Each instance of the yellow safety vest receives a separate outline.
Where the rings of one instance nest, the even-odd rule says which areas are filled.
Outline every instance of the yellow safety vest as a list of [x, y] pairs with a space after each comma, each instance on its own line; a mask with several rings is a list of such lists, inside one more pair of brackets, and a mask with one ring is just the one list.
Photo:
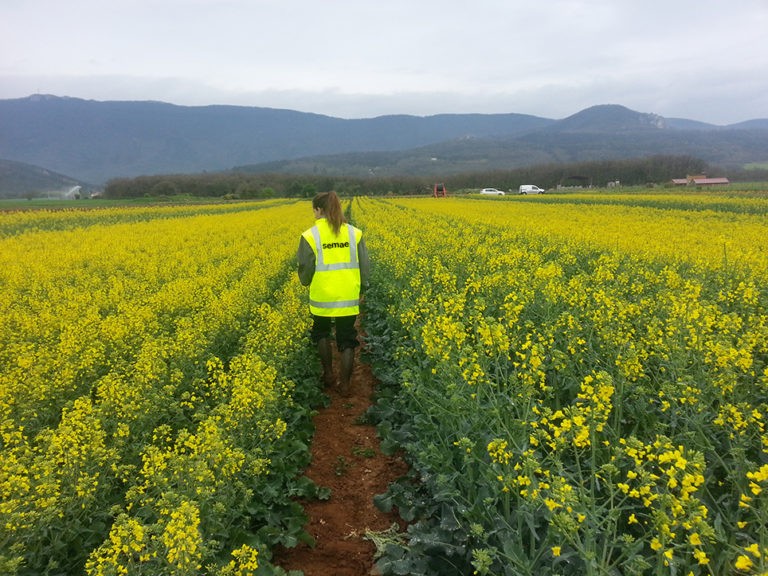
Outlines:
[[362, 237], [362, 231], [349, 224], [343, 224], [336, 236], [326, 218], [316, 220], [316, 225], [301, 234], [307, 241], [315, 254], [315, 271], [310, 285], [309, 300], [310, 312], [315, 315], [335, 317], [357, 315], [359, 311], [359, 301], [361, 281], [357, 250], [357, 246]]

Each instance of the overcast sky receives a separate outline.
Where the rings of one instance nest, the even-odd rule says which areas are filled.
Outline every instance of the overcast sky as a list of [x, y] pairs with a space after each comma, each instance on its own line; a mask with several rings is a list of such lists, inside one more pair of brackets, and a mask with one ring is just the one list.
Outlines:
[[0, 99], [40, 93], [100, 100], [157, 100], [182, 105], [228, 104], [292, 109], [346, 118], [372, 117], [388, 114], [432, 115], [442, 113], [521, 113], [559, 119], [596, 104], [620, 104], [638, 111], [724, 124], [768, 116], [768, 0], [0, 0]]

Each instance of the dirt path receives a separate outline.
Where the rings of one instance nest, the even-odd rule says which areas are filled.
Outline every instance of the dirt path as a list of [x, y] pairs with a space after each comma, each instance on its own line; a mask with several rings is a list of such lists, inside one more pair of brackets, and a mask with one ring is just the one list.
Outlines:
[[[302, 544], [294, 549], [278, 551], [274, 560], [275, 564], [287, 570], [302, 570], [306, 576], [362, 576], [371, 574], [374, 562], [375, 545], [365, 538], [366, 531], [383, 531], [399, 520], [395, 514], [384, 514], [374, 506], [373, 497], [386, 491], [387, 485], [407, 472], [406, 464], [398, 457], [387, 457], [379, 451], [379, 441], [374, 427], [364, 422], [364, 415], [370, 405], [376, 382], [369, 365], [361, 364], [358, 350], [350, 398], [341, 397], [336, 389], [328, 390], [331, 401], [330, 406], [320, 410], [314, 419], [316, 429], [311, 448], [312, 461], [305, 474], [319, 486], [331, 488], [330, 500], [304, 503], [309, 519], [307, 530], [317, 542], [314, 549]], [[338, 375], [339, 359], [335, 353], [334, 364]]]

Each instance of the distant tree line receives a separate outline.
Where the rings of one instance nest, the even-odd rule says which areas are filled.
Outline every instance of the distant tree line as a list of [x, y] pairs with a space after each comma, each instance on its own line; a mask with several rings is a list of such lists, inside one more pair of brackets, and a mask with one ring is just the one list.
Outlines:
[[226, 199], [262, 199], [278, 197], [297, 198], [312, 198], [316, 193], [334, 190], [343, 196], [395, 194], [399, 195], [422, 194], [430, 192], [433, 180], [406, 176], [399, 178], [365, 178], [316, 176], [273, 173], [218, 172], [211, 173], [159, 175], [114, 179], [106, 183], [103, 196], [111, 198], [167, 197], [183, 194], [195, 197], [218, 197]]
[[[515, 190], [522, 184], [534, 184], [549, 189], [559, 187], [604, 187], [613, 182], [628, 186], [641, 185], [660, 185], [691, 174], [706, 174], [712, 176], [727, 176], [734, 180], [739, 179], [731, 174], [715, 174], [705, 161], [689, 156], [661, 155], [637, 159], [594, 161], [570, 164], [548, 164], [515, 169], [453, 175], [444, 179], [420, 176], [384, 177], [333, 177], [318, 175], [296, 175], [277, 173], [226, 172], [145, 176], [110, 180], [106, 185], [104, 195], [111, 198], [166, 197], [183, 194], [195, 197], [218, 197], [226, 199], [260, 199], [277, 197], [309, 198], [320, 192], [334, 190], [342, 196], [371, 195], [413, 195], [430, 193], [435, 182], [444, 182], [448, 191], [489, 187], [494, 187], [504, 190]], [[768, 176], [763, 170], [740, 174], [740, 179], [753, 179]]]
[[[669, 182], [674, 178], [682, 178], [692, 174], [707, 174], [711, 169], [705, 161], [689, 156], [656, 155], [649, 157], [632, 159], [592, 161], [568, 164], [551, 163], [512, 170], [490, 172], [482, 175], [484, 185], [506, 190], [516, 190], [522, 184], [534, 184], [547, 189], [562, 187], [605, 187], [612, 183], [619, 183], [626, 186], [647, 185], [662, 185]], [[477, 175], [467, 175], [451, 178], [456, 187], [478, 187]]]

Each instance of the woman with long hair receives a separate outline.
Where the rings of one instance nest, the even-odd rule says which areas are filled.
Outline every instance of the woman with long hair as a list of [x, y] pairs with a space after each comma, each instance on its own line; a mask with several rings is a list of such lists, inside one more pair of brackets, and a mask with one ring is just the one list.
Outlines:
[[332, 191], [318, 194], [311, 201], [316, 224], [303, 232], [299, 242], [298, 255], [298, 274], [301, 284], [309, 287], [309, 306], [313, 321], [311, 336], [317, 348], [323, 370], [323, 382], [328, 387], [335, 383], [332, 349], [333, 332], [335, 328], [335, 340], [341, 361], [339, 391], [344, 396], [350, 396], [351, 377], [354, 365], [354, 354], [359, 342], [355, 324], [359, 310], [361, 293], [367, 285], [369, 276], [369, 259], [362, 231], [345, 221], [340, 200], [336, 193]]

